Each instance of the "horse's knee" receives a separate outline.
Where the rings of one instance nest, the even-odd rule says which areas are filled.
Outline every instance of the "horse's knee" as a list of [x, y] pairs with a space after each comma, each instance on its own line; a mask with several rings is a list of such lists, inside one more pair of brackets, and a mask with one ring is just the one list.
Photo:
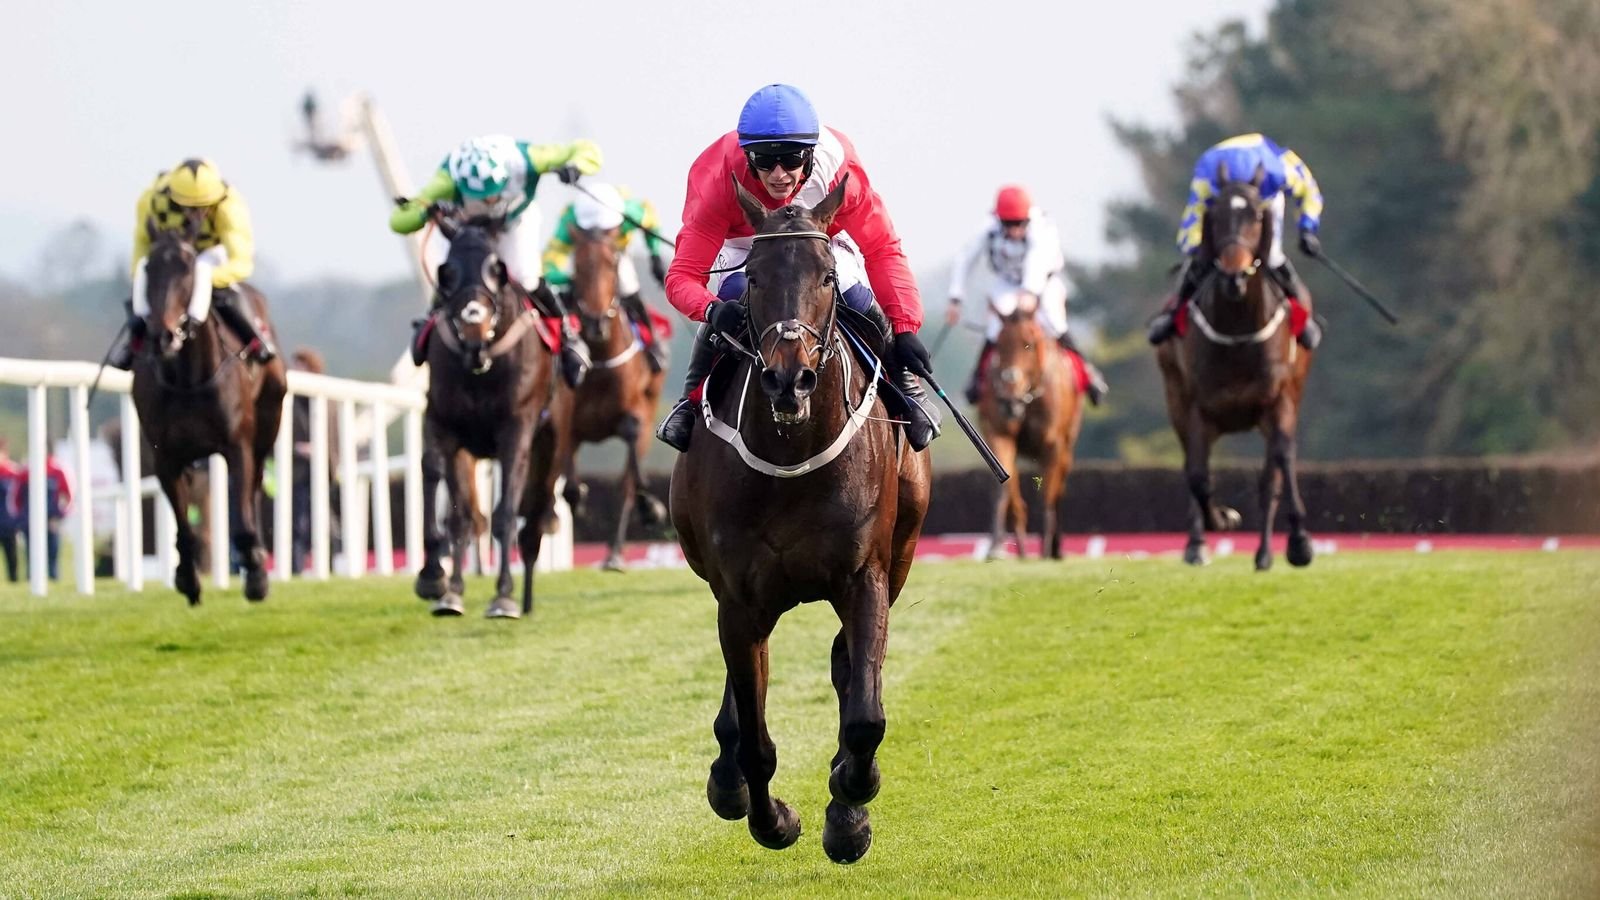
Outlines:
[[515, 526], [517, 517], [516, 509], [511, 504], [507, 503], [502, 505], [494, 511], [491, 521], [491, 525], [496, 535], [505, 534]]
[[1191, 493], [1198, 495], [1209, 493], [1210, 482], [1209, 473], [1206, 469], [1188, 468], [1185, 472], [1186, 482]]
[[881, 712], [877, 715], [860, 721], [847, 722], [842, 729], [842, 744], [852, 754], [859, 756], [871, 756], [881, 744], [886, 731], [886, 721]]

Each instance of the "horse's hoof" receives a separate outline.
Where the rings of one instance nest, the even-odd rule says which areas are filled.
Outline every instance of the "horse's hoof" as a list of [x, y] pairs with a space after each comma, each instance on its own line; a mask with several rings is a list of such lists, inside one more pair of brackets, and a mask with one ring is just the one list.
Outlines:
[[793, 808], [776, 797], [772, 797], [771, 801], [776, 811], [776, 822], [770, 830], [759, 830], [752, 819], [749, 824], [749, 830], [756, 842], [767, 849], [780, 850], [793, 845], [798, 839], [802, 831], [799, 817]]
[[464, 614], [464, 604], [463, 599], [459, 594], [447, 593], [432, 603], [431, 612], [435, 617], [460, 616]]
[[719, 783], [716, 772], [716, 767], [714, 763], [707, 784], [707, 800], [714, 813], [724, 820], [734, 821], [744, 818], [749, 813], [749, 798], [747, 785], [742, 777], [736, 777], [735, 787], [725, 787]]
[[508, 596], [496, 597], [485, 610], [485, 617], [491, 619], [503, 618], [508, 619], [518, 619], [522, 615], [520, 605], [516, 600]]
[[833, 768], [829, 781], [830, 794], [836, 802], [852, 806], [864, 806], [876, 797], [881, 785], [881, 777], [876, 758], [872, 760], [864, 779], [859, 776], [852, 777], [850, 763], [847, 759]]
[[625, 566], [620, 555], [612, 555], [607, 557], [600, 567], [605, 571], [621, 573], [625, 571]]
[[418, 598], [427, 601], [435, 601], [444, 597], [447, 592], [447, 580], [442, 572], [436, 576], [431, 576], [419, 574], [414, 583], [414, 592]]
[[1254, 566], [1256, 571], [1267, 571], [1271, 569], [1273, 562], [1273, 557], [1272, 552], [1269, 546], [1264, 546], [1257, 550], [1254, 560]]
[[267, 572], [263, 567], [247, 571], [244, 580], [244, 595], [247, 600], [254, 602], [260, 602], [267, 598], [269, 591], [269, 577]]
[[1189, 565], [1198, 566], [1209, 565], [1210, 557], [1208, 549], [1204, 542], [1186, 544], [1182, 560]]
[[198, 577], [187, 568], [179, 568], [174, 575], [174, 588], [185, 597], [190, 606], [200, 605], [202, 591]]
[[1214, 529], [1218, 531], [1230, 531], [1239, 528], [1242, 522], [1242, 516], [1236, 509], [1219, 504], [1214, 507]]
[[1288, 541], [1286, 557], [1290, 564], [1297, 567], [1303, 567], [1311, 564], [1314, 557], [1314, 550], [1311, 536], [1305, 532], [1291, 534]]
[[823, 849], [831, 861], [841, 864], [851, 864], [863, 858], [871, 847], [872, 835], [868, 811], [865, 807], [854, 807], [835, 801], [828, 804], [822, 839]]

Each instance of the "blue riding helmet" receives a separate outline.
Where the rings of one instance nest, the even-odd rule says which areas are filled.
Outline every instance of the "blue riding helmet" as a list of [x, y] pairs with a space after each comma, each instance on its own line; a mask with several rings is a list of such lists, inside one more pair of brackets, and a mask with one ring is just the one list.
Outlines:
[[784, 84], [770, 84], [756, 91], [743, 106], [738, 122], [737, 131], [740, 146], [781, 143], [814, 146], [818, 141], [820, 130], [819, 118], [809, 99], [797, 88]]

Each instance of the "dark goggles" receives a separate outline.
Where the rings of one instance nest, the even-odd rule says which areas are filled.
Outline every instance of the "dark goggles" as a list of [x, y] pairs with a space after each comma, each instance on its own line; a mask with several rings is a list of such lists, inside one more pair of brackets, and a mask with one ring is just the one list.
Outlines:
[[751, 166], [758, 171], [769, 171], [777, 167], [792, 171], [802, 169], [811, 160], [811, 150], [806, 150], [787, 152], [779, 154], [765, 154], [747, 150], [746, 156]]
[[1024, 227], [1028, 225], [1030, 220], [1026, 219], [1019, 219], [1017, 220], [1000, 220], [1000, 224], [1005, 228], [1009, 228]]

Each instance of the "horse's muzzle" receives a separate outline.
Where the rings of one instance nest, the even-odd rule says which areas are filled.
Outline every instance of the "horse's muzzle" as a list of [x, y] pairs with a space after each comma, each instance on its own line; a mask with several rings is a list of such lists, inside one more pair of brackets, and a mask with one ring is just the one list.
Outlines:
[[818, 375], [815, 369], [809, 366], [802, 366], [792, 369], [769, 366], [763, 369], [760, 375], [760, 386], [772, 404], [775, 419], [781, 424], [801, 424], [809, 417], [809, 398], [818, 385]]

